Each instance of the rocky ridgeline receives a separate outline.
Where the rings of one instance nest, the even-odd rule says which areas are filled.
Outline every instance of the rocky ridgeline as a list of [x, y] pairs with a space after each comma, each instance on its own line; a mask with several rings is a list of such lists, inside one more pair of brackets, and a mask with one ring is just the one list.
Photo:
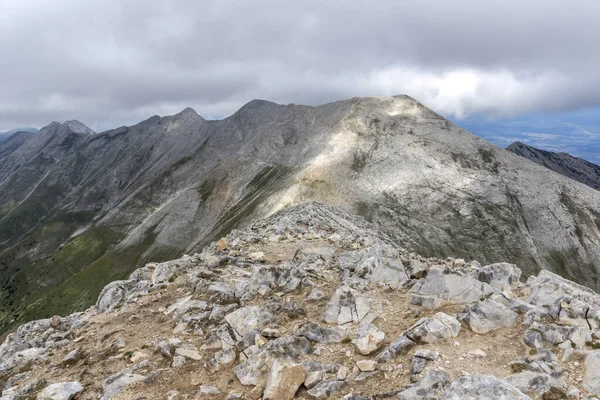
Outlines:
[[592, 399], [600, 394], [600, 295], [545, 270], [521, 283], [521, 271], [513, 264], [501, 263], [483, 266], [475, 261], [428, 259], [402, 249], [363, 221], [322, 203], [306, 203], [234, 232], [195, 255], [138, 269], [125, 281], [112, 282], [102, 292], [96, 305], [85, 312], [26, 323], [0, 345], [0, 382], [3, 386], [2, 399], [183, 399], [187, 398], [228, 399], [453, 399]]

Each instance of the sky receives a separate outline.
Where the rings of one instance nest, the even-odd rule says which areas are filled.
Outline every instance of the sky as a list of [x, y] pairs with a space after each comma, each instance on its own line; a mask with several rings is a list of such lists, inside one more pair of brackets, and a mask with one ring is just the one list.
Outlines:
[[315, 105], [356, 96], [407, 94], [464, 127], [499, 144], [510, 137], [582, 151], [600, 135], [600, 0], [506, 0], [502, 1], [384, 0], [301, 0], [127, 0], [0, 0], [0, 132], [20, 126], [42, 127], [52, 121], [79, 120], [97, 131], [133, 124], [156, 114], [168, 116], [190, 106], [206, 118], [224, 118], [255, 97], [277, 102]]

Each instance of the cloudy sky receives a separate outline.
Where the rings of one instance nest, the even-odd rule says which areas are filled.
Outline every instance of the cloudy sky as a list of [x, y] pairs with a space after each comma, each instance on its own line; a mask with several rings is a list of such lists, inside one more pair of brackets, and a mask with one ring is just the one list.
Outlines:
[[79, 119], [97, 131], [136, 122], [155, 114], [173, 114], [190, 105], [207, 118], [223, 118], [254, 97], [285, 103], [318, 104], [347, 97], [407, 93], [440, 113], [468, 126], [491, 124], [505, 126], [536, 118], [557, 118], [562, 125], [571, 123], [571, 114], [584, 112], [594, 117], [600, 115], [600, 81], [600, 0], [509, 0], [499, 1], [391, 0], [363, 1], [173, 0], [0, 0], [0, 131], [20, 126], [42, 126], [54, 120]]

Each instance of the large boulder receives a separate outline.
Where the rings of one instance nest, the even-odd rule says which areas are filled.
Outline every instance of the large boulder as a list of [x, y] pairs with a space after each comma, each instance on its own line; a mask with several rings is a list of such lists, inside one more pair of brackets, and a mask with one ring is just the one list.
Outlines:
[[357, 291], [347, 286], [341, 286], [334, 293], [327, 305], [323, 316], [323, 320], [328, 323], [336, 324], [357, 323], [369, 322], [375, 318], [375, 314], [371, 312], [370, 302], [368, 298]]
[[272, 364], [269, 370], [267, 381], [263, 396], [263, 400], [289, 400], [293, 399], [298, 389], [306, 379], [306, 371], [303, 365], [299, 363], [293, 363], [278, 359], [277, 358]]
[[55, 383], [48, 386], [41, 391], [37, 396], [37, 400], [71, 400], [78, 394], [84, 390], [84, 388], [80, 382], [75, 381], [71, 382], [65, 382]]
[[521, 270], [516, 265], [507, 263], [495, 263], [480, 268], [478, 275], [479, 280], [501, 290], [509, 290], [518, 283], [521, 276]]
[[226, 315], [225, 319], [234, 330], [235, 334], [241, 339], [251, 332], [256, 329], [261, 329], [270, 323], [275, 321], [275, 317], [267, 310], [257, 306], [246, 306], [238, 309]]
[[439, 265], [431, 268], [426, 277], [413, 286], [410, 291], [411, 292], [410, 303], [432, 309], [438, 308], [445, 304], [460, 304], [458, 305], [473, 303], [481, 300], [488, 295], [498, 290], [484, 282], [475, 279], [459, 271], [454, 271], [443, 265]]
[[600, 396], [600, 350], [597, 350], [590, 353], [586, 358], [584, 364], [584, 368], [583, 385], [584, 389], [591, 394], [589, 395]]
[[505, 381], [493, 376], [478, 374], [474, 374], [465, 376], [454, 382], [449, 386], [440, 398], [440, 400], [480, 400], [484, 399], [489, 400], [531, 400], [530, 398], [515, 387]]
[[397, 397], [401, 400], [420, 400], [426, 398], [433, 398], [446, 386], [450, 383], [448, 373], [445, 371], [437, 370], [433, 370], [427, 372], [423, 378], [415, 385], [399, 393]]
[[102, 382], [103, 394], [102, 400], [108, 400], [122, 391], [126, 386], [134, 384], [138, 382], [144, 381], [147, 377], [134, 373], [132, 369], [128, 368], [110, 376]]
[[443, 339], [458, 337], [461, 328], [461, 324], [456, 318], [441, 312], [439, 312], [429, 318], [422, 318], [405, 332], [405, 336], [414, 342], [418, 344], [433, 343]]
[[510, 327], [515, 324], [518, 317], [516, 313], [505, 306], [487, 298], [485, 301], [477, 303], [477, 305], [465, 316], [464, 320], [470, 329], [474, 332], [480, 334], [484, 334], [498, 329]]

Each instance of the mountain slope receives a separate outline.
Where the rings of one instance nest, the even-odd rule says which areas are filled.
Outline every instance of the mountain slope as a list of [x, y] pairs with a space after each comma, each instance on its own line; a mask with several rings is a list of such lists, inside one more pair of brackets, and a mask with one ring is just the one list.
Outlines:
[[600, 193], [477, 138], [406, 96], [378, 98], [358, 98], [312, 107], [252, 101], [223, 121], [206, 121], [189, 108], [172, 117], [153, 117], [134, 126], [96, 134], [55, 122], [18, 147], [8, 150], [0, 143], [0, 151], [8, 154], [0, 159], [0, 213], [0, 303], [5, 327], [16, 322], [82, 308], [92, 303], [106, 283], [126, 276], [137, 266], [190, 253], [251, 220], [307, 200], [321, 200], [347, 207], [378, 225], [397, 242], [424, 255], [454, 256], [486, 262], [507, 261], [517, 263], [527, 275], [545, 268], [596, 288], [600, 259]]
[[38, 132], [38, 129], [34, 128], [17, 128], [4, 132], [0, 132], [0, 142], [2, 142], [6, 140], [16, 133], [20, 133], [22, 132], [34, 134]]
[[508, 150], [519, 155], [548, 168], [560, 174], [576, 180], [597, 190], [600, 190], [600, 166], [587, 161], [578, 157], [574, 157], [567, 153], [556, 153], [535, 148], [524, 144], [520, 142], [515, 142], [506, 148]]

